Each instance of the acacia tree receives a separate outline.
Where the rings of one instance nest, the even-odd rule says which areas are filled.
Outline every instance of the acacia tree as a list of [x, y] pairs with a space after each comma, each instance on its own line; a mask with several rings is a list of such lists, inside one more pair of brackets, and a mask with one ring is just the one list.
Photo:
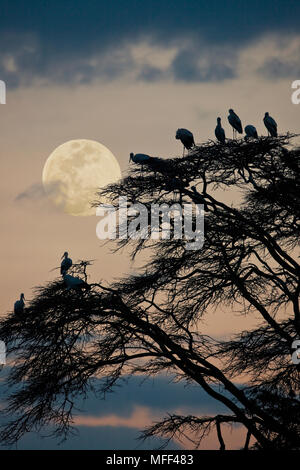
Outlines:
[[[245, 449], [252, 435], [259, 449], [300, 449], [299, 365], [291, 363], [292, 342], [300, 336], [298, 239], [299, 235], [299, 150], [288, 145], [291, 136], [285, 135], [277, 138], [262, 138], [247, 141], [229, 141], [225, 146], [209, 142], [197, 147], [183, 158], [155, 159], [143, 165], [143, 171], [136, 165], [122, 181], [99, 192], [97, 204], [107, 195], [117, 208], [119, 195], [127, 195], [128, 204], [140, 202], [148, 207], [154, 202], [159, 204], [179, 202], [203, 204], [205, 212], [205, 242], [200, 250], [187, 250], [185, 239], [122, 238], [117, 241], [117, 250], [129, 245], [133, 257], [147, 252], [147, 260], [138, 274], [131, 275], [108, 286], [100, 282], [91, 284], [91, 289], [85, 292], [67, 291], [61, 278], [36, 289], [35, 296], [21, 318], [11, 313], [0, 323], [0, 338], [6, 342], [8, 351], [17, 358], [7, 382], [15, 388], [8, 398], [5, 414], [14, 416], [2, 430], [1, 437], [3, 442], [10, 444], [32, 429], [39, 429], [48, 424], [55, 425], [55, 434], [64, 435], [70, 430], [76, 397], [87, 394], [95, 385], [100, 395], [110, 391], [121, 378], [130, 374], [145, 374], [172, 373], [175, 378], [198, 386], [228, 410], [226, 414], [213, 416], [189, 416], [169, 415], [143, 431], [142, 437], [161, 436], [167, 439], [178, 438], [186, 431], [197, 447], [212, 428], [216, 429], [221, 449], [225, 448], [221, 425], [237, 423], [245, 429]], [[247, 317], [260, 316], [257, 326], [249, 331], [242, 331], [227, 341], [201, 334], [202, 323], [210, 309], [223, 307], [238, 309]], [[81, 262], [72, 269], [85, 276], [89, 262]]]

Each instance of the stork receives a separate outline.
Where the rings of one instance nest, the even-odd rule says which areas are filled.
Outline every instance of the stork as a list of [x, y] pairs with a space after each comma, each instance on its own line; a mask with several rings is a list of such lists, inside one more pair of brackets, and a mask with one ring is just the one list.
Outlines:
[[246, 140], [250, 137], [258, 139], [258, 136], [256, 128], [252, 125], [247, 125], [245, 128], [245, 134], [246, 132], [245, 140]]
[[25, 298], [24, 293], [21, 293], [20, 298], [20, 300], [17, 300], [14, 304], [14, 313], [17, 315], [23, 314], [24, 310], [25, 302], [24, 303]]
[[176, 132], [175, 138], [178, 140], [180, 140], [183, 145], [183, 157], [184, 155], [184, 149], [190, 150], [195, 145], [193, 133], [188, 130], [183, 128], [179, 128]]
[[81, 278], [72, 276], [68, 274], [64, 273], [63, 276], [64, 281], [67, 287], [67, 290], [75, 289], [75, 290], [79, 289], [80, 290], [84, 289], [89, 290], [91, 289], [90, 285], [88, 284], [84, 281]]
[[178, 177], [174, 177], [172, 178], [168, 178], [165, 183], [165, 188], [169, 191], [182, 190], [190, 185], [189, 184], [187, 181], [185, 181]]
[[72, 265], [72, 258], [71, 260], [68, 256], [68, 252], [65, 252], [62, 257], [61, 259], [63, 259], [61, 263], [61, 275], [64, 275], [69, 269]]
[[131, 152], [130, 154], [129, 161], [129, 162], [132, 161], [135, 163], [140, 164], [142, 164], [146, 162], [148, 162], [154, 157], [151, 157], [148, 155], [140, 153], [135, 154]]
[[175, 191], [178, 191], [180, 204], [182, 203], [182, 192], [185, 188], [189, 186], [189, 182], [187, 181], [181, 180], [183, 179], [176, 177], [172, 177], [174, 178], [168, 178], [165, 183], [165, 187], [167, 191], [173, 191], [175, 197]]
[[229, 109], [229, 111], [228, 120], [233, 129], [233, 137], [234, 139], [236, 135], [236, 131], [241, 134], [243, 133], [243, 130], [241, 121], [237, 114], [235, 113], [233, 109]]
[[196, 186], [191, 186], [191, 188], [193, 192], [197, 202], [198, 202], [204, 206], [204, 211], [208, 211], [208, 208], [207, 203], [203, 195], [198, 192]]
[[218, 141], [223, 144], [225, 143], [225, 132], [221, 125], [221, 119], [219, 116], [217, 119], [217, 125], [215, 129], [215, 135]]
[[272, 137], [276, 137], [278, 136], [277, 129], [277, 124], [275, 120], [270, 116], [268, 112], [266, 112], [263, 120], [264, 124], [268, 131], [268, 135], [271, 135]]
[[143, 171], [143, 163], [149, 162], [155, 158], [148, 156], [150, 155], [139, 153], [135, 154], [132, 152], [130, 153], [129, 162], [132, 161], [134, 161], [133, 162], [141, 165], [141, 171]]

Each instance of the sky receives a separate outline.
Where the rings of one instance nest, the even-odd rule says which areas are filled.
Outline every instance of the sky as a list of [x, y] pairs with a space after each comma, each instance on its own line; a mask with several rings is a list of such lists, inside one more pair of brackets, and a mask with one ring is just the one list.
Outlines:
[[[58, 145], [73, 139], [90, 139], [98, 141], [110, 149], [120, 164], [123, 176], [128, 170], [129, 152], [140, 152], [163, 158], [180, 155], [183, 149], [175, 137], [176, 128], [182, 127], [191, 129], [198, 144], [213, 138], [216, 119], [220, 115], [227, 137], [232, 136], [227, 120], [228, 109], [233, 108], [240, 116], [244, 125], [253, 123], [261, 136], [266, 134], [262, 119], [267, 110], [278, 122], [279, 132], [298, 132], [300, 107], [291, 102], [292, 82], [300, 78], [300, 2], [296, 0], [235, 1], [231, 0], [146, 1], [38, 0], [0, 0], [0, 79], [6, 82], [6, 104], [0, 104], [0, 145], [1, 275], [0, 315], [6, 315], [22, 291], [29, 300], [33, 295], [33, 287], [53, 279], [57, 274], [51, 270], [58, 266], [63, 252], [68, 251], [73, 259], [95, 259], [89, 279], [110, 281], [136, 269], [126, 256], [115, 254], [96, 237], [97, 217], [73, 217], [62, 212], [47, 200], [41, 182], [42, 171], [47, 158]], [[131, 381], [116, 392], [118, 407], [108, 397], [104, 412], [95, 400], [88, 399], [85, 413], [78, 418], [79, 437], [71, 438], [64, 444], [65, 448], [90, 448], [135, 448], [138, 430], [155, 418], [173, 410], [190, 409], [195, 413], [205, 407], [205, 398], [198, 390], [196, 399], [192, 401], [185, 388], [169, 384], [165, 377], [153, 382], [159, 393], [160, 404], [155, 393], [148, 393]], [[211, 335], [224, 336], [249, 326], [242, 317], [225, 311], [217, 314], [211, 311], [203, 328]], [[54, 447], [58, 443], [30, 434], [20, 443], [20, 447], [35, 449]], [[172, 387], [178, 387], [178, 401], [170, 404], [164, 399], [170, 395]], [[232, 449], [240, 445], [237, 431], [228, 437]], [[206, 448], [217, 446], [215, 437], [206, 443]]]

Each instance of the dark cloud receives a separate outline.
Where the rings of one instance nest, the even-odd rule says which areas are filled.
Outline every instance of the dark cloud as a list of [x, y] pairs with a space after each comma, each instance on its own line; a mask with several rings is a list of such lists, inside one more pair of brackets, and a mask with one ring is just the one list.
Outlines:
[[[145, 377], [131, 377], [117, 388], [114, 393], [108, 394], [105, 400], [101, 400], [95, 394], [90, 394], [87, 400], [77, 399], [76, 406], [78, 416], [90, 416], [103, 417], [109, 415], [115, 415], [125, 418], [131, 416], [137, 406], [150, 408], [154, 415], [159, 413], [163, 416], [181, 409], [193, 414], [204, 414], [225, 413], [226, 409], [223, 405], [216, 402], [211, 398], [198, 386], [188, 386], [184, 383], [172, 383], [170, 378], [162, 376], [145, 380]], [[67, 449], [133, 449], [140, 445], [137, 439], [140, 434], [140, 428], [135, 429], [124, 427], [116, 427], [100, 426], [91, 428], [86, 426], [75, 426], [79, 432], [78, 436], [70, 437], [58, 448]], [[47, 438], [41, 439], [41, 435], [29, 433], [18, 444], [18, 449], [50, 449], [57, 448], [59, 440]], [[138, 448], [149, 449], [157, 447], [162, 441], [156, 440], [147, 442]], [[4, 401], [6, 392], [2, 386], [0, 397]], [[42, 435], [49, 435], [49, 429], [44, 429]], [[171, 442], [170, 449], [178, 448], [175, 444]], [[99, 386], [99, 379], [95, 379], [94, 386]], [[8, 375], [9, 367], [3, 372]]]
[[204, 55], [201, 51], [197, 53], [192, 47], [191, 49], [184, 49], [178, 53], [172, 63], [172, 69], [175, 80], [190, 82], [216, 82], [221, 81], [235, 77], [234, 63], [234, 59], [231, 66], [227, 64], [215, 54]]
[[[217, 48], [226, 49], [237, 52], [246, 44], [267, 33], [290, 34], [298, 32], [298, 24], [300, 13], [300, 2], [296, 0], [264, 0], [241, 1], [231, 0], [224, 2], [217, 0], [189, 0], [185, 2], [178, 0], [154, 0], [143, 2], [136, 0], [116, 0], [112, 2], [97, 0], [54, 0], [48, 1], [2, 0], [0, 26], [2, 33], [0, 40], [0, 78], [5, 80], [10, 88], [30, 84], [37, 79], [58, 83], [88, 83], [94, 79], [111, 80], [133, 71], [135, 78], [149, 82], [172, 76], [175, 80], [194, 81], [219, 81], [231, 78], [235, 75], [235, 62], [229, 63], [216, 53]], [[166, 71], [149, 64], [137, 64], [129, 53], [117, 54], [121, 51], [126, 51], [126, 45], [145, 41], [162, 47], [177, 46], [178, 54], [169, 70]], [[198, 55], [194, 51], [200, 46], [207, 50], [206, 57], [210, 56], [210, 61], [204, 65], [197, 62]], [[186, 41], [191, 45], [186, 47]]]
[[155, 82], [159, 80], [164, 78], [166, 75], [162, 70], [157, 67], [149, 66], [150, 65], [145, 65], [139, 73], [137, 78], [140, 80], [147, 82]]
[[[171, 412], [176, 409], [183, 408], [206, 414], [217, 412], [220, 413], [225, 412], [225, 407], [217, 403], [196, 385], [187, 387], [185, 383], [173, 383], [167, 378], [163, 376], [150, 379], [145, 381], [145, 377], [131, 377], [128, 382], [116, 389], [114, 393], [108, 395], [105, 401], [99, 399], [95, 396], [90, 396], [88, 401], [79, 403], [79, 408], [84, 410], [84, 414], [91, 414], [101, 416], [117, 412], [119, 416], [129, 417], [136, 406], [145, 406], [159, 412]], [[95, 385], [97, 388], [97, 380]]]

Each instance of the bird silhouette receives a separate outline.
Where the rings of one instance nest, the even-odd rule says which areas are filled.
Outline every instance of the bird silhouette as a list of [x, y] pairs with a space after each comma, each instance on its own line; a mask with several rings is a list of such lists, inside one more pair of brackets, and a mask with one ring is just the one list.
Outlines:
[[184, 157], [184, 153], [185, 147], [188, 151], [189, 150], [195, 145], [193, 133], [188, 130], [183, 128], [178, 128], [180, 129], [177, 129], [175, 137], [178, 141], [179, 139], [183, 145], [183, 155]]
[[71, 290], [72, 289], [76, 290], [80, 290], [84, 289], [89, 290], [91, 289], [90, 285], [88, 284], [84, 281], [81, 278], [72, 276], [68, 274], [64, 273], [63, 276], [64, 281], [66, 286], [67, 286], [67, 290]]
[[154, 157], [151, 157], [148, 155], [140, 153], [135, 154], [132, 152], [130, 153], [129, 162], [132, 161], [135, 163], [140, 164], [142, 164], [146, 162], [148, 162]]
[[235, 138], [236, 132], [236, 131], [241, 134], [243, 133], [243, 130], [241, 121], [237, 114], [235, 113], [233, 109], [229, 109], [229, 111], [228, 120], [233, 129], [233, 138]]
[[266, 112], [263, 120], [264, 124], [268, 131], [268, 134], [272, 136], [272, 137], [276, 137], [278, 136], [277, 129], [277, 124], [275, 120], [270, 116], [268, 112]]
[[25, 298], [24, 293], [21, 293], [20, 298], [20, 300], [17, 300], [14, 304], [14, 313], [18, 315], [23, 314], [24, 312], [25, 301], [24, 303]]
[[258, 139], [258, 136], [256, 128], [252, 125], [247, 125], [245, 128], [245, 134], [246, 132], [245, 140], [246, 140], [251, 137], [254, 138]]
[[71, 260], [68, 256], [68, 252], [65, 252], [62, 257], [61, 268], [61, 275], [65, 274], [69, 269], [72, 265], [72, 258]]
[[153, 163], [153, 164], [157, 163], [160, 159], [156, 157], [152, 157], [146, 154], [140, 153], [135, 154], [132, 152], [130, 153], [129, 162], [132, 161], [137, 164], [140, 164], [141, 166], [141, 173], [143, 170], [143, 164], [149, 164]]
[[225, 142], [225, 132], [221, 125], [221, 119], [219, 116], [217, 119], [217, 125], [215, 129], [215, 135], [218, 141], [222, 143], [223, 145]]

